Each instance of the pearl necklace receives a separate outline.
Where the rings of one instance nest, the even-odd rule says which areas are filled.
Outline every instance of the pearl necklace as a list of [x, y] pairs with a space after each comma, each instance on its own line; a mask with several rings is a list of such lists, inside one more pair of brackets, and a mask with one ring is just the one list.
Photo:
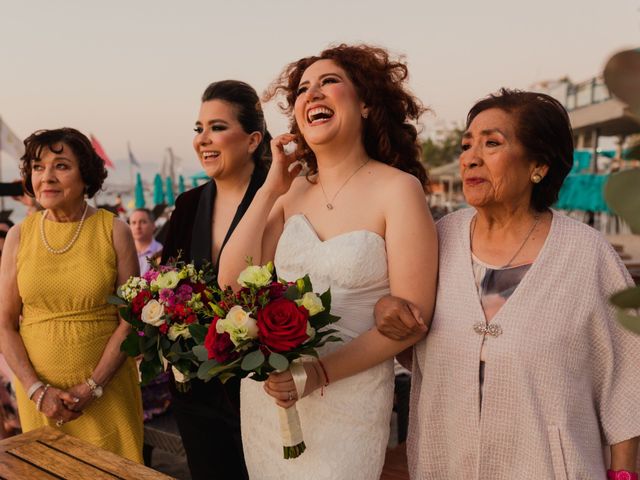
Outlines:
[[89, 204], [85, 203], [85, 207], [80, 221], [77, 227], [74, 235], [70, 241], [67, 245], [60, 249], [54, 249], [48, 242], [46, 238], [45, 231], [45, 220], [49, 210], [46, 210], [41, 217], [40, 226], [40, 232], [42, 241], [45, 247], [50, 253], [55, 254], [62, 254], [68, 251], [74, 244], [79, 236], [81, 230], [85, 219]]

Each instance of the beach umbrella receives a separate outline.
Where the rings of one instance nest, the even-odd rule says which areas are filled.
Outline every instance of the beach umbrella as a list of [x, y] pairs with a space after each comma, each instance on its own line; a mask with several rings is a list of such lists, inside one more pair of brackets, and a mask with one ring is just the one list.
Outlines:
[[186, 189], [185, 186], [184, 179], [183, 175], [179, 175], [178, 190], [178, 194], [180, 194], [184, 193]]
[[175, 203], [175, 196], [173, 188], [173, 182], [171, 177], [166, 177], [166, 202], [169, 206], [173, 206]]
[[154, 186], [153, 197], [154, 205], [165, 204], [165, 196], [164, 192], [162, 179], [160, 174], [156, 174], [154, 178]]
[[136, 174], [136, 182], [134, 191], [135, 199], [135, 208], [144, 208], [145, 205], [144, 191], [140, 172]]

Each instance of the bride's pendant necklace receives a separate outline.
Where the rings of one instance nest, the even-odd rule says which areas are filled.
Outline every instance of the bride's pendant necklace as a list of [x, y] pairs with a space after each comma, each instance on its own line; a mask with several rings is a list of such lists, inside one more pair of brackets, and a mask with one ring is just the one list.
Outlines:
[[45, 231], [45, 220], [49, 210], [45, 210], [41, 218], [40, 225], [40, 229], [41, 239], [45, 247], [50, 253], [55, 254], [62, 254], [68, 251], [74, 244], [78, 238], [84, 222], [88, 208], [88, 203], [85, 203], [85, 207], [80, 221], [76, 229], [75, 233], [69, 243], [63, 247], [59, 249], [54, 249], [48, 242], [46, 238]]
[[326, 203], [326, 207], [329, 211], [334, 209], [333, 203], [340, 192], [353, 176], [368, 163], [370, 159], [367, 159], [364, 163], [357, 168], [343, 183], [336, 192], [330, 201], [325, 191], [319, 176], [318, 177], [318, 183], [319, 183], [325, 199]]

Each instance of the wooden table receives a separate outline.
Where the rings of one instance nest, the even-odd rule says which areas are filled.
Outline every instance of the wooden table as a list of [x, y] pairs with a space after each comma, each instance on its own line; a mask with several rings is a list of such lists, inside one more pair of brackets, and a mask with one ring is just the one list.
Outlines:
[[116, 480], [167, 480], [171, 478], [161, 473], [107, 451], [103, 450], [51, 427], [43, 427], [38, 429], [0, 441], [0, 478], [10, 480]]

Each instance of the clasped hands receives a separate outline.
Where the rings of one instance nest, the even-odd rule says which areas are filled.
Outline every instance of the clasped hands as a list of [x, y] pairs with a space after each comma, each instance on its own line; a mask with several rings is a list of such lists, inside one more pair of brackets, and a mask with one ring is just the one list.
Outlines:
[[[76, 419], [82, 415], [84, 410], [94, 398], [91, 389], [87, 384], [83, 382], [72, 387], [67, 390], [63, 390], [50, 385], [46, 390], [40, 404], [40, 411], [49, 418], [56, 420], [58, 426]], [[34, 394], [32, 398], [36, 402], [42, 393], [44, 387], [40, 387]]]
[[[417, 307], [411, 303], [400, 298], [391, 296], [384, 296], [376, 304], [374, 311], [376, 327], [380, 333], [393, 340], [401, 341], [414, 334], [426, 332], [428, 329]], [[283, 372], [276, 372], [271, 374], [264, 384], [264, 389], [266, 393], [273, 397], [278, 405], [284, 408], [288, 408], [292, 406], [299, 400], [292, 374], [288, 370]], [[303, 397], [324, 385], [324, 376], [318, 362], [314, 361], [302, 363], [307, 375]]]

